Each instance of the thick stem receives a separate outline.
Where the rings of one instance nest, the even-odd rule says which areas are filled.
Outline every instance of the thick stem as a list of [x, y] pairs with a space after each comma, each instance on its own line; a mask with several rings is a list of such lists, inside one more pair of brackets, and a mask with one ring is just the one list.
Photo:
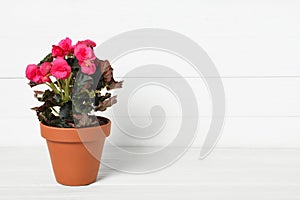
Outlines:
[[53, 82], [49, 83], [46, 83], [46, 85], [50, 87], [56, 94], [60, 94], [59, 90], [57, 89]]
[[57, 80], [56, 78], [58, 86], [60, 90], [60, 94], [62, 98], [63, 102], [66, 102], [63, 90], [63, 88], [58, 78]]
[[67, 80], [65, 82], [65, 90], [64, 88], [65, 92], [65, 98], [68, 102], [70, 100], [70, 96], [69, 98], [70, 92], [70, 87], [69, 89], [71, 79], [72, 79], [73, 74], [71, 73]]

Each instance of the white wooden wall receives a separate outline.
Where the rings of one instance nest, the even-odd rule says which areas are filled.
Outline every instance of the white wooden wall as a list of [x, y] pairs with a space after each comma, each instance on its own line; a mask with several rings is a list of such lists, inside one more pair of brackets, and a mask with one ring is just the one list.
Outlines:
[[[223, 135], [218, 144], [219, 147], [296, 148], [300, 146], [300, 50], [300, 5], [299, 1], [285, 0], [269, 1], [265, 0], [193, 1], [147, 1], [129, 0], [125, 1], [69, 0], [62, 1], [58, 0], [34, 1], [11, 0], [0, 4], [0, 20], [1, 24], [0, 39], [1, 70], [0, 79], [1, 102], [0, 107], [0, 123], [2, 127], [0, 138], [0, 146], [33, 145], [44, 145], [43, 141], [39, 134], [38, 122], [34, 114], [29, 108], [36, 105], [32, 95], [32, 90], [26, 85], [27, 81], [24, 77], [24, 71], [27, 64], [37, 62], [51, 50], [51, 45], [68, 36], [76, 40], [89, 38], [100, 44], [111, 37], [125, 31], [140, 28], [150, 27], [174, 30], [187, 36], [198, 43], [208, 54], [215, 64], [221, 76], [225, 88], [226, 100], [226, 123], [223, 130]], [[165, 107], [168, 117], [166, 129], [163, 134], [149, 141], [134, 141], [116, 133], [112, 132], [112, 140], [121, 145], [163, 145], [169, 142], [176, 133], [181, 116], [173, 97], [166, 91], [165, 102], [161, 102]], [[201, 125], [194, 146], [201, 146], [209, 124], [210, 108], [209, 97], [202, 79], [189, 69], [173, 63], [173, 67], [181, 72], [186, 79], [191, 85], [199, 102], [200, 117], [199, 121]], [[164, 61], [175, 62], [171, 59], [163, 56], [158, 58], [157, 52], [148, 52], [143, 54], [135, 53], [114, 63], [115, 72], [116, 76], [120, 77], [134, 66], [146, 64], [155, 58], [157, 64], [171, 64]], [[135, 104], [129, 105], [137, 121], [149, 120], [147, 114], [142, 112], [136, 112], [135, 107], [150, 106], [152, 102], [141, 95], [135, 99]], [[146, 92], [152, 92], [155, 99], [154, 91], [159, 88], [151, 87]], [[176, 81], [179, 77], [166, 77]], [[140, 77], [147, 76], [140, 73]]]

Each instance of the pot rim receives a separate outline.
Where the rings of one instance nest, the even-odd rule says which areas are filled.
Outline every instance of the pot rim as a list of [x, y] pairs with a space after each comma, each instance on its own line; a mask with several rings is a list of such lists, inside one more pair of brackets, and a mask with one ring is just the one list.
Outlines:
[[[105, 135], [107, 138], [110, 134], [111, 120], [105, 117], [99, 116], [96, 117], [98, 118], [102, 118], [107, 119], [108, 123], [102, 125], [89, 127], [77, 128], [63, 128], [50, 126], [46, 125], [41, 122], [40, 123], [41, 134], [46, 140], [58, 142], [67, 142], [76, 143], [87, 142], [97, 140], [97, 138], [101, 137], [101, 135]], [[101, 131], [98, 130], [101, 129]]]

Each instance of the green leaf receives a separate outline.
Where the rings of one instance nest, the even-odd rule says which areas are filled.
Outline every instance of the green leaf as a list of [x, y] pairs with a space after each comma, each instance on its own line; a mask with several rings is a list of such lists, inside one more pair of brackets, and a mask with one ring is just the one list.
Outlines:
[[38, 66], [40, 66], [42, 63], [47, 62], [52, 62], [53, 60], [52, 53], [49, 53], [43, 60], [39, 62]]

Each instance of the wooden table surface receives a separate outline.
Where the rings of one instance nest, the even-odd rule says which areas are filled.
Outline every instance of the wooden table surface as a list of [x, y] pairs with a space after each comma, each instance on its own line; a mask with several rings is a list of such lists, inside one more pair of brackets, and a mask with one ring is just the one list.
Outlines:
[[[102, 165], [100, 171], [97, 182], [88, 186], [76, 187], [63, 186], [55, 182], [54, 176], [52, 172], [51, 165], [46, 147], [0, 147], [0, 199], [6, 200], [15, 199], [29, 200], [36, 199], [102, 199], [106, 200], [111, 199], [140, 199], [144, 200], [171, 199], [220, 199], [225, 200], [244, 199], [273, 199], [300, 199], [300, 150], [296, 149], [215, 149], [211, 155], [203, 160], [198, 160], [200, 148], [190, 148], [183, 157], [171, 166], [159, 171], [152, 173], [138, 175], [118, 172]], [[115, 152], [111, 152], [113, 158]]]

